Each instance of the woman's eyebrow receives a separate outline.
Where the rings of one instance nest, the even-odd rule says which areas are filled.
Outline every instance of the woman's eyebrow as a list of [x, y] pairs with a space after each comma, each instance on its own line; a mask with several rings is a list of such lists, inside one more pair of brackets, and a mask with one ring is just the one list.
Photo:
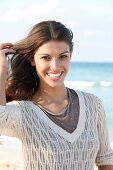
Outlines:
[[66, 51], [59, 54], [60, 55], [61, 55], [65, 53], [69, 53], [69, 51]]
[[[66, 54], [64, 53], [69, 53], [69, 51], [65, 51], [61, 53], [58, 55]], [[44, 53], [38, 55], [43, 55], [50, 56], [50, 54]]]
[[40, 55], [44, 55], [49, 56], [49, 54], [43, 53], [41, 54], [37, 54]]

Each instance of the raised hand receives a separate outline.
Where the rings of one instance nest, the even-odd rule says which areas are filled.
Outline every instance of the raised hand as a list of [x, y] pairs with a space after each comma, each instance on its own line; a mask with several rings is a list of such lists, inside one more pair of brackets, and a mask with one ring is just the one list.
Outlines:
[[7, 69], [8, 69], [8, 63], [7, 58], [7, 54], [14, 54], [15, 52], [15, 50], [13, 50], [13, 44], [9, 43], [3, 43], [1, 44], [0, 45], [0, 69], [4, 68]]

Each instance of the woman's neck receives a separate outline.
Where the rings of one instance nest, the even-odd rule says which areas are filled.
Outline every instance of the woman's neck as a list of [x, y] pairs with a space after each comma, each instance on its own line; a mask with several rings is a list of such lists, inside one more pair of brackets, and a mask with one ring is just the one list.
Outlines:
[[53, 102], [56, 103], [60, 103], [67, 99], [67, 88], [64, 86], [55, 88], [47, 87], [45, 88], [39, 87], [33, 98], [34, 101], [38, 103], [43, 101], [47, 103]]
[[34, 104], [37, 104], [45, 108], [47, 108], [45, 109], [55, 114], [59, 114], [59, 112], [60, 112], [65, 108], [66, 108], [69, 102], [68, 93], [67, 89], [64, 85], [63, 87], [55, 88], [39, 88], [35, 95], [34, 96], [32, 100], [36, 103]]

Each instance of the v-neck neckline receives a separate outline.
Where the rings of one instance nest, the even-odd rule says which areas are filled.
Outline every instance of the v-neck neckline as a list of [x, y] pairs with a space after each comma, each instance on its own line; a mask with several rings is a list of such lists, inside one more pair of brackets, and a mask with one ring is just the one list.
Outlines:
[[65, 111], [66, 111], [70, 104], [70, 92], [68, 87], [67, 90], [68, 102], [67, 106], [61, 110], [58, 114], [50, 111], [44, 107], [40, 105], [36, 104], [38, 103], [32, 102], [35, 104], [40, 108], [41, 108], [41, 110], [46, 112], [53, 116], [59, 116], [60, 114], [60, 117], [62, 113], [63, 115]]
[[71, 133], [67, 132], [67, 131], [58, 125], [53, 121], [43, 112], [39, 106], [35, 104], [31, 101], [30, 102], [33, 109], [34, 111], [35, 109], [35, 113], [36, 111], [38, 115], [49, 127], [62, 137], [68, 141], [72, 143], [77, 140], [79, 136], [80, 136], [84, 129], [85, 123], [85, 103], [84, 98], [82, 92], [78, 91], [76, 91], [77, 95], [78, 95], [79, 103], [79, 108], [80, 106], [79, 113], [79, 117], [77, 125], [77, 128]]

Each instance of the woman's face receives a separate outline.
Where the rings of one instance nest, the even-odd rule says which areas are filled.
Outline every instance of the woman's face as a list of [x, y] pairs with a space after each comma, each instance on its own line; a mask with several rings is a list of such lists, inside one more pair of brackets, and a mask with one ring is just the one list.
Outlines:
[[53, 41], [53, 40], [44, 44], [36, 50], [34, 57], [34, 61], [32, 61], [32, 65], [35, 66], [36, 66], [36, 70], [40, 80], [40, 87], [50, 86], [53, 87], [58, 87], [64, 85], [64, 79], [69, 69], [70, 64], [71, 54], [69, 46], [66, 42], [62, 41]]

